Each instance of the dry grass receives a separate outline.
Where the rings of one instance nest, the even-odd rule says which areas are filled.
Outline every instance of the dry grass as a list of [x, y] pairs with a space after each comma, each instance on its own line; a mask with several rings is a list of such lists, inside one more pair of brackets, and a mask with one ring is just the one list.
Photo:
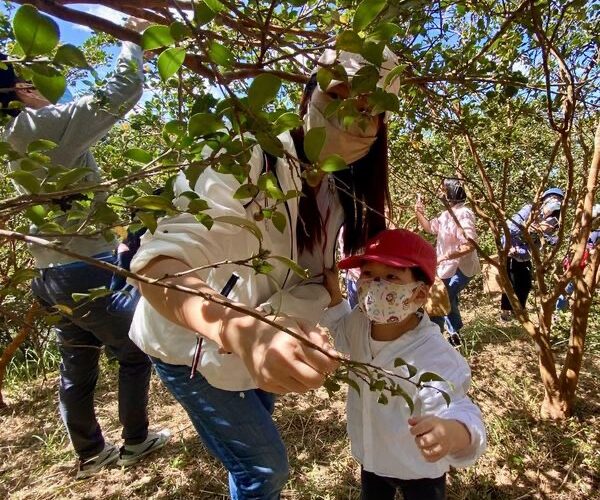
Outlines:
[[[582, 372], [579, 403], [574, 417], [562, 424], [543, 422], [537, 418], [541, 395], [534, 347], [514, 325], [503, 329], [494, 325], [492, 307], [480, 304], [468, 319], [464, 335], [469, 339], [464, 349], [473, 369], [473, 397], [480, 405], [485, 416], [489, 435], [489, 450], [475, 467], [450, 473], [449, 498], [454, 499], [563, 499], [600, 498], [600, 457], [598, 449], [600, 433], [600, 359], [591, 353]], [[93, 498], [164, 499], [195, 498], [201, 499], [224, 498], [227, 494], [227, 480], [225, 470], [205, 452], [183, 411], [154, 378], [151, 388], [151, 422], [154, 427], [170, 427], [175, 435], [163, 452], [129, 469], [112, 468], [87, 481], [74, 481], [74, 462], [56, 410], [55, 372], [45, 384], [42, 380], [11, 387], [7, 398], [11, 405], [10, 413], [0, 416], [0, 498], [23, 499]], [[287, 396], [279, 400], [275, 416], [288, 448], [292, 475], [283, 498], [292, 499], [354, 499], [359, 497], [358, 467], [349, 454], [345, 432], [343, 395], [330, 399], [320, 390], [304, 396]], [[106, 364], [103, 369], [102, 383], [97, 392], [97, 407], [107, 439], [118, 441], [120, 431], [117, 416], [114, 366]]]

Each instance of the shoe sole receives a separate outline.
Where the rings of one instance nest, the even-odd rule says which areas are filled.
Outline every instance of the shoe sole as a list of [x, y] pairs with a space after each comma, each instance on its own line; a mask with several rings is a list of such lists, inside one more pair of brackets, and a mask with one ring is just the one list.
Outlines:
[[164, 447], [169, 440], [170, 436], [163, 440], [163, 442], [158, 444], [143, 452], [135, 456], [135, 458], [125, 459], [118, 458], [115, 465], [125, 467], [133, 465], [138, 462], [143, 458], [152, 453]]

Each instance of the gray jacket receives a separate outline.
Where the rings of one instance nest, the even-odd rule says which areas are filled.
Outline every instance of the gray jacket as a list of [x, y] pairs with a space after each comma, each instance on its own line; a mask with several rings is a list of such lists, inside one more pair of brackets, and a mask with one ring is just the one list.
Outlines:
[[[141, 97], [143, 89], [143, 63], [141, 47], [129, 42], [124, 42], [113, 75], [96, 95], [87, 95], [75, 101], [62, 105], [49, 105], [37, 110], [25, 108], [6, 128], [5, 137], [15, 151], [24, 154], [30, 142], [40, 139], [46, 139], [54, 142], [58, 145], [47, 153], [54, 164], [69, 168], [82, 167], [90, 168], [90, 173], [81, 181], [87, 183], [96, 183], [101, 181], [101, 172], [89, 148], [105, 135], [115, 123], [129, 111]], [[108, 242], [100, 235], [95, 236], [58, 236], [52, 239], [59, 242], [66, 248], [83, 255], [90, 256], [112, 251], [116, 245], [114, 241]], [[76, 260], [54, 251], [37, 246], [32, 246], [31, 251], [38, 268], [62, 265]], [[10, 170], [20, 169], [20, 159], [10, 163]], [[28, 193], [20, 186], [16, 185], [16, 189], [22, 194]], [[100, 193], [96, 199], [104, 199], [107, 195]]]

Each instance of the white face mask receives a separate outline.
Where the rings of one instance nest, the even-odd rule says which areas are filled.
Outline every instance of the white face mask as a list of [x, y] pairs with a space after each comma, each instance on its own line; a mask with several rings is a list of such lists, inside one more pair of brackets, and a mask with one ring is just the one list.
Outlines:
[[397, 323], [402, 321], [417, 310], [422, 306], [410, 300], [414, 292], [421, 284], [420, 282], [405, 284], [400, 284], [394, 283], [381, 279], [359, 279], [358, 284], [358, 304], [360, 308], [371, 321], [378, 323]]
[[334, 100], [317, 88], [312, 94], [304, 120], [303, 126], [305, 133], [314, 128], [325, 127], [326, 137], [324, 145], [320, 153], [319, 160], [323, 161], [326, 157], [336, 154], [342, 157], [348, 165], [365, 156], [377, 138], [378, 126], [378, 117], [366, 117], [362, 125], [356, 122], [346, 128], [335, 114], [328, 118], [324, 114], [326, 107]]

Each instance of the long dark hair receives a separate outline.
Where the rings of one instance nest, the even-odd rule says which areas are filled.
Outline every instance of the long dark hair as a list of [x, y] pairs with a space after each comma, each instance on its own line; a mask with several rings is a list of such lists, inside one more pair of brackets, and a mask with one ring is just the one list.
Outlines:
[[[364, 157], [351, 164], [347, 169], [332, 174], [344, 212], [343, 233], [343, 252], [347, 255], [355, 253], [365, 246], [367, 240], [386, 228], [386, 214], [391, 206], [388, 185], [388, 158], [387, 127], [381, 119], [376, 140]], [[316, 245], [321, 243], [323, 230], [314, 190], [304, 181], [299, 206], [299, 220], [297, 226], [297, 238], [299, 250], [312, 252]], [[317, 85], [316, 77], [314, 74], [305, 86], [300, 106], [300, 116], [304, 117], [307, 111], [309, 101]], [[303, 151], [303, 128], [291, 132], [299, 158], [303, 162], [309, 163]]]
[[[15, 116], [19, 113], [20, 109], [9, 109], [8, 106], [10, 102], [19, 100], [14, 89], [18, 80], [11, 64], [7, 64], [5, 69], [0, 68], [0, 114], [6, 114], [11, 116]], [[0, 53], [0, 61], [5, 61], [8, 57], [4, 54]]]

